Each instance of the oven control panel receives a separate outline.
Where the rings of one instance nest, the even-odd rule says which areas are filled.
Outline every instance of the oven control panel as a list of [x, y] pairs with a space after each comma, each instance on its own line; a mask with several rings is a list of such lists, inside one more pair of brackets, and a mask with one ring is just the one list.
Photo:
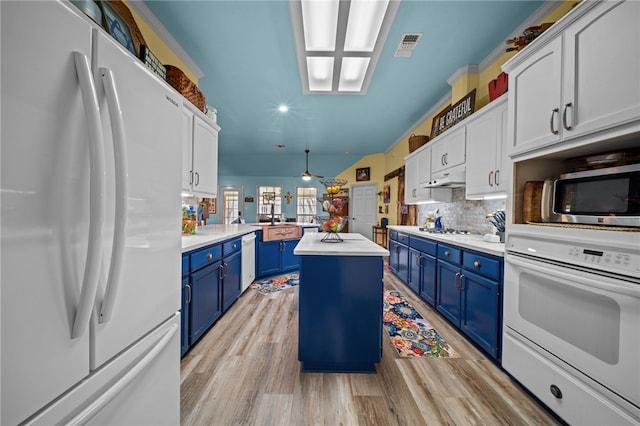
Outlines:
[[590, 264], [596, 268], [601, 265], [606, 265], [624, 269], [626, 270], [633, 266], [632, 261], [633, 256], [628, 253], [622, 253], [609, 250], [596, 250], [575, 246], [570, 248], [569, 249], [569, 257], [581, 263]]
[[[572, 265], [601, 271], [605, 271], [634, 278], [640, 281], [640, 233], [620, 233], [618, 240], [598, 241], [600, 235], [596, 234], [594, 239], [577, 238], [573, 239], [559, 233], [544, 236], [545, 233], [525, 233], [513, 232], [508, 235], [505, 249], [510, 252], [519, 253]], [[636, 234], [631, 236], [627, 234]]]

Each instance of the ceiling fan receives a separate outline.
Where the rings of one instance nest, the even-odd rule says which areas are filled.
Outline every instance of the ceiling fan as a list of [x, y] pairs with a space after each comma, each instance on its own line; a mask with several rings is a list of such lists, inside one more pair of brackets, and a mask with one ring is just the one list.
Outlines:
[[305, 150], [306, 156], [306, 167], [305, 172], [301, 175], [304, 180], [309, 180], [312, 178], [323, 178], [323, 176], [314, 175], [309, 172], [308, 169], [308, 163], [309, 149], [307, 149]]

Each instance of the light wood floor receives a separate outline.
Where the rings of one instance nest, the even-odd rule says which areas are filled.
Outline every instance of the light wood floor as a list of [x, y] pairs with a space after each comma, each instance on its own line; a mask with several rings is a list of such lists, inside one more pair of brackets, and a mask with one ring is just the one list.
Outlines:
[[392, 425], [549, 425], [558, 423], [504, 373], [474, 347], [430, 307], [424, 303], [390, 273], [385, 272], [385, 289], [398, 289], [441, 334], [462, 357], [453, 359], [400, 358], [385, 333], [383, 337], [383, 356], [375, 374], [345, 374], [301, 373], [297, 353], [298, 287], [288, 289], [266, 296], [248, 288], [231, 308], [183, 359], [181, 365], [181, 425]]

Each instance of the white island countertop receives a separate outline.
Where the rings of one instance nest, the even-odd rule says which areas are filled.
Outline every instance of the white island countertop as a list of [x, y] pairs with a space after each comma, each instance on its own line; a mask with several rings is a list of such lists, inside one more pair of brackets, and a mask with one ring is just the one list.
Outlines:
[[343, 239], [343, 242], [331, 243], [322, 242], [321, 239], [326, 236], [326, 233], [321, 232], [317, 233], [305, 233], [294, 250], [294, 255], [348, 256], [389, 256], [389, 251], [375, 243], [358, 233], [341, 233], [337, 234]]
[[227, 240], [236, 237], [261, 230], [262, 228], [258, 226], [247, 225], [243, 224], [230, 224], [226, 225], [222, 224], [199, 226], [197, 229], [197, 234], [182, 236], [182, 253], [185, 253], [189, 251]]

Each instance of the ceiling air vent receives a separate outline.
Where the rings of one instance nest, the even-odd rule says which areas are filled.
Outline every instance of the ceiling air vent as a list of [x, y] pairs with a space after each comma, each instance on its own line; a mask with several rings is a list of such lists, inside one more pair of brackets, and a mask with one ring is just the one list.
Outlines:
[[422, 35], [422, 33], [405, 33], [402, 38], [395, 52], [394, 57], [410, 57], [418, 42]]

